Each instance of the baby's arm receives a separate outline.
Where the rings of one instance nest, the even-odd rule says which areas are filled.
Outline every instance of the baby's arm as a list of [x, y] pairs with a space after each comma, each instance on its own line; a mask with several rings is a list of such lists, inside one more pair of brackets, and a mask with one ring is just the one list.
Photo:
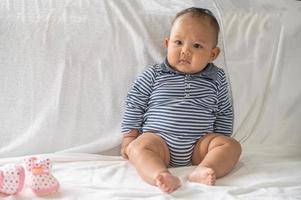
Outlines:
[[144, 115], [148, 105], [149, 97], [152, 91], [153, 81], [154, 83], [156, 73], [153, 66], [148, 69], [141, 75], [137, 78], [128, 94], [126, 102], [126, 106], [125, 111], [123, 116], [122, 127], [123, 138], [122, 142], [121, 153], [123, 157], [127, 159], [126, 148], [132, 141], [136, 139], [142, 130], [143, 122], [143, 115]]
[[123, 158], [128, 159], [127, 151], [126, 151], [129, 144], [136, 139], [139, 135], [140, 134], [138, 130], [136, 129], [134, 129], [128, 132], [129, 133], [124, 133], [123, 136], [121, 147], [121, 154]]
[[220, 69], [220, 70], [218, 74], [219, 78], [218, 83], [219, 81], [218, 96], [218, 106], [219, 110], [216, 114], [216, 120], [214, 126], [214, 132], [229, 136], [232, 134], [233, 123], [233, 119], [234, 117], [232, 103], [230, 98], [230, 94], [228, 90], [228, 85], [224, 71]]

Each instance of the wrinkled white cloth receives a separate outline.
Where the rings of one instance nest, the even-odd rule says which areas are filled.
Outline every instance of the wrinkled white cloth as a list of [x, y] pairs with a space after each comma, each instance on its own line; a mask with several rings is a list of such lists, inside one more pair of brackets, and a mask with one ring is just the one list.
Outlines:
[[301, 96], [300, 81], [301, 70], [299, 66], [300, 60], [301, 44], [300, 2], [279, 0], [275, 4], [272, 0], [260, 1], [185, 1], [173, 0], [171, 5], [169, 1], [152, 0], [148, 1], [119, 1], [115, 0], [87, 1], [76, 0], [72, 1], [17, 1], [0, 1], [0, 157], [13, 156], [60, 151], [68, 151], [94, 153], [106, 151], [118, 146], [121, 140], [120, 125], [126, 95], [133, 80], [148, 66], [163, 59], [167, 53], [162, 44], [164, 37], [168, 35], [171, 20], [176, 12], [190, 6], [199, 6], [211, 9], [217, 17], [221, 26], [221, 31], [219, 45], [223, 51], [215, 64], [227, 71], [231, 84], [235, 113], [234, 136], [244, 144], [299, 144], [301, 139], [299, 121], [301, 114], [300, 100]]
[[[62, 183], [61, 193], [54, 197], [58, 199], [166, 199], [198, 199], [202, 198], [223, 199], [301, 199], [300, 177], [301, 107], [301, 67], [301, 5], [300, 1], [274, 0], [247, 0], [243, 1], [227, 0], [204, 1], [192, 0], [185, 1], [177, 0], [140, 0], [122, 1], [116, 0], [24, 1], [20, 0], [10, 1], [0, 1], [0, 164], [19, 162], [18, 156], [49, 153], [57, 159], [54, 174]], [[242, 143], [244, 149], [241, 161], [230, 175], [218, 180], [218, 187], [209, 187], [185, 182], [183, 187], [171, 197], [164, 195], [156, 188], [146, 184], [141, 180], [129, 163], [118, 157], [107, 157], [88, 154], [68, 154], [69, 152], [113, 154], [118, 155], [121, 138], [121, 119], [124, 108], [124, 100], [133, 80], [148, 66], [163, 59], [167, 53], [163, 45], [163, 38], [168, 35], [171, 20], [175, 13], [190, 6], [198, 6], [211, 9], [217, 17], [221, 27], [219, 46], [222, 52], [215, 64], [224, 69], [228, 76], [231, 87], [235, 116], [233, 136]], [[193, 167], [171, 169], [185, 181], [185, 177]], [[25, 188], [21, 196], [25, 199], [33, 199], [32, 193]], [[53, 154], [53, 152], [65, 152], [66, 154]], [[13, 200], [19, 197], [6, 197]]]
[[175, 13], [187, 7], [194, 6], [207, 6], [217, 10], [214, 4], [206, 1], [199, 2], [175, 0], [170, 7], [170, 1], [141, 1], [95, 0], [83, 1], [79, 0], [69, 1], [17, 1], [0, 1], [0, 95], [0, 157], [13, 156], [60, 151], [70, 151], [94, 153], [106, 151], [119, 146], [121, 139], [121, 119], [124, 108], [126, 95], [135, 77], [143, 71], [148, 65], [162, 61], [166, 54], [163, 44], [164, 37], [168, 35], [171, 20]]

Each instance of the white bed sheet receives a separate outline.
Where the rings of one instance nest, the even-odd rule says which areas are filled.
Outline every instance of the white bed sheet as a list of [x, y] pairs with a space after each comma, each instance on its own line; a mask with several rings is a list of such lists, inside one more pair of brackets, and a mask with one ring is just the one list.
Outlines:
[[[187, 175], [192, 171], [194, 167], [183, 167], [171, 169], [171, 172], [180, 177], [183, 185], [180, 189], [170, 195], [164, 194], [156, 187], [150, 185], [143, 181], [138, 175], [131, 164], [123, 159], [119, 156], [106, 156], [91, 154], [69, 153], [62, 153], [43, 155], [39, 155], [39, 157], [49, 157], [54, 161], [53, 174], [57, 177], [61, 184], [60, 192], [49, 196], [45, 199], [83, 199], [92, 200], [96, 199], [129, 200], [135, 199], [162, 200], [178, 199], [187, 200], [212, 199], [217, 200], [247, 199], [274, 200], [294, 200], [301, 199], [301, 162], [300, 158], [301, 152], [301, 148], [296, 146], [276, 147], [259, 147], [254, 146], [245, 149], [242, 158], [233, 171], [227, 176], [218, 180], [215, 186], [209, 186], [187, 182]], [[35, 196], [27, 186], [24, 191], [17, 196], [3, 197], [5, 199], [44, 199]], [[22, 157], [14, 158], [0, 159], [0, 164], [11, 163], [18, 163], [22, 162]]]
[[[301, 78], [301, 1], [276, 0], [253, 1], [218, 0], [214, 1], [148, 0], [144, 1], [136, 0], [127, 1], [109, 0], [75, 0], [69, 1], [51, 0], [25, 1], [21, 0], [9, 1], [0, 0], [0, 166], [9, 163], [20, 162], [25, 155], [48, 154], [54, 161], [54, 174], [60, 180], [62, 187], [59, 194], [48, 197], [48, 199], [210, 199], [301, 199], [301, 125]], [[166, 52], [162, 47], [162, 39], [167, 34], [172, 16], [178, 11], [189, 6], [200, 6], [212, 9], [221, 24], [220, 46], [222, 53], [216, 64], [225, 69], [230, 79], [235, 115], [234, 137], [242, 143], [244, 151], [240, 161], [233, 172], [218, 181], [216, 188], [186, 182], [186, 176], [194, 167], [170, 169], [183, 180], [184, 186], [172, 195], [163, 195], [158, 189], [143, 182], [136, 173], [131, 165], [117, 156], [101, 156], [94, 153], [111, 155], [118, 154], [121, 137], [120, 126], [125, 96], [132, 81], [149, 65], [162, 60]], [[33, 199], [34, 195], [26, 188], [19, 196], [5, 197], [8, 199]]]

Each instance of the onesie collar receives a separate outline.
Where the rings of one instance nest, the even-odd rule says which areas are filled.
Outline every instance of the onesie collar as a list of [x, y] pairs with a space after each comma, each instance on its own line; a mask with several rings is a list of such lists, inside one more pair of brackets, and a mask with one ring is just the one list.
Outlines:
[[[198, 77], [205, 76], [207, 78], [211, 79], [215, 81], [217, 79], [218, 75], [218, 67], [213, 64], [214, 63], [209, 63], [202, 71], [194, 74], [189, 75], [193, 77]], [[160, 66], [161, 66], [161, 71], [163, 72], [167, 72], [177, 74], [187, 75], [187, 74], [180, 72], [177, 71], [173, 69], [172, 68], [169, 63], [166, 57], [163, 62], [162, 62]]]

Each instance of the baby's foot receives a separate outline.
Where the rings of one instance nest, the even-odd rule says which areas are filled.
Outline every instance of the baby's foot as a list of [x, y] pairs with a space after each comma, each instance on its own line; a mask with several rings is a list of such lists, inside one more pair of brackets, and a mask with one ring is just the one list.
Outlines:
[[155, 182], [155, 183], [163, 192], [170, 193], [174, 191], [181, 186], [181, 182], [179, 178], [173, 175], [168, 172], [162, 172], [156, 177]]
[[199, 166], [189, 175], [188, 179], [189, 181], [194, 182], [200, 183], [208, 185], [214, 185], [216, 181], [216, 176], [214, 170], [211, 168], [203, 166]]

